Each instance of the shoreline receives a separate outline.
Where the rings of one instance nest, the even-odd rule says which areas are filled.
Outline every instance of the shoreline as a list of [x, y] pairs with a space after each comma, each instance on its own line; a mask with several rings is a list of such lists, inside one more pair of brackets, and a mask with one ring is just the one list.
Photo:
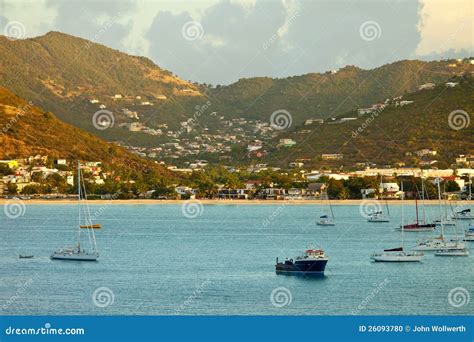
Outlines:
[[[98, 199], [96, 200], [89, 200], [86, 202], [90, 205], [176, 205], [180, 205], [188, 201], [201, 203], [203, 205], [328, 205], [328, 200], [218, 200], [214, 199], [178, 200], [133, 199], [127, 200], [118, 200]], [[20, 200], [26, 205], [76, 205], [78, 200], [72, 199], [29, 199], [25, 200]], [[331, 200], [331, 205], [369, 205], [373, 202], [377, 202], [381, 205], [385, 205], [385, 201], [381, 200], [365, 199], [349, 199], [347, 200]], [[459, 204], [465, 206], [470, 205], [474, 202], [465, 200], [463, 201], [451, 201], [447, 202], [455, 206]], [[425, 200], [424, 205], [439, 205], [439, 200]], [[402, 204], [402, 200], [390, 200], [386, 202], [391, 206]], [[0, 205], [4, 205], [16, 200], [1, 198]], [[405, 200], [403, 203], [409, 205], [415, 205], [415, 200]], [[423, 201], [418, 201], [420, 205]]]

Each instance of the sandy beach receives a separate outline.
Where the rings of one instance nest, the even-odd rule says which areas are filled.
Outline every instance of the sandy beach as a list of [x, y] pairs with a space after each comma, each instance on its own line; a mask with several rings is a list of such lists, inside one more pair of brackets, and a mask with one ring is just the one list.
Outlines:
[[[204, 205], [327, 205], [327, 200], [221, 200], [198, 199], [189, 201], [197, 201]], [[143, 199], [134, 199], [130, 200], [89, 200], [87, 204], [94, 205], [175, 205], [179, 205], [187, 201], [185, 200], [165, 200]], [[21, 201], [26, 205], [76, 205], [78, 200], [70, 199], [26, 199]], [[331, 200], [331, 205], [362, 205], [375, 200], [369, 199], [352, 199], [348, 200]], [[452, 206], [460, 205], [471, 205], [473, 201], [451, 201]], [[424, 200], [425, 205], [439, 205], [437, 200]], [[399, 200], [389, 200], [387, 205], [400, 205], [403, 203]], [[0, 206], [17, 200], [11, 199], [0, 199]], [[403, 204], [410, 205], [414, 205], [416, 200], [405, 200]], [[385, 204], [385, 200], [379, 202]]]

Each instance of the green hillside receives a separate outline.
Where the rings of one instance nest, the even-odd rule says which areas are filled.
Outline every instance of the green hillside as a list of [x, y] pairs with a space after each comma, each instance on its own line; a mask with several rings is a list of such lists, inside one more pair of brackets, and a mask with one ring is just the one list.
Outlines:
[[112, 170], [115, 174], [134, 178], [149, 175], [154, 175], [159, 178], [164, 177], [169, 179], [170, 173], [162, 167], [144, 159], [140, 158], [120, 147], [105, 141], [70, 125], [64, 123], [57, 119], [53, 113], [44, 111], [20, 98], [4, 88], [0, 88], [0, 126], [2, 130], [0, 137], [0, 159], [23, 158], [37, 154], [46, 155], [52, 158], [64, 158], [70, 161], [75, 160], [100, 161], [106, 169]]
[[[433, 166], [446, 167], [453, 163], [458, 154], [474, 153], [474, 83], [472, 75], [467, 74], [463, 77], [452, 78], [452, 81], [460, 83], [452, 89], [442, 83], [432, 90], [424, 90], [406, 94], [402, 100], [415, 101], [402, 107], [390, 104], [377, 115], [367, 114], [353, 121], [335, 124], [316, 124], [309, 126], [298, 126], [278, 138], [290, 138], [296, 141], [296, 145], [290, 148], [276, 148], [272, 146], [267, 161], [273, 164], [284, 165], [298, 158], [309, 158], [313, 166], [340, 166], [353, 167], [356, 162], [374, 163], [378, 165], [404, 163], [408, 165], [416, 165], [422, 160], [412, 153], [425, 147], [439, 152], [429, 159], [439, 161]], [[343, 153], [343, 160], [333, 161], [323, 161], [320, 155], [328, 153]], [[465, 118], [465, 121], [449, 121], [449, 113], [460, 109], [468, 114], [458, 114], [458, 119]], [[357, 117], [357, 111], [351, 111], [339, 117]], [[458, 130], [452, 128], [464, 127]]]
[[[377, 101], [414, 91], [420, 85], [427, 82], [440, 83], [467, 70], [470, 66], [467, 62], [445, 61], [432, 62], [414, 61], [401, 61], [367, 71], [350, 65], [333, 73], [314, 73], [280, 79], [266, 78], [256, 78], [242, 79], [232, 85], [212, 87], [182, 80], [143, 57], [135, 57], [80, 38], [57, 32], [51, 32], [46, 35], [30, 39], [11, 41], [0, 35], [0, 85], [52, 112], [62, 120], [110, 141], [122, 141], [135, 146], [154, 146], [158, 143], [169, 141], [166, 136], [159, 137], [120, 128], [119, 124], [134, 122], [123, 113], [124, 108], [138, 113], [141, 122], [153, 129], [165, 124], [171, 129], [177, 130], [181, 122], [193, 116], [196, 107], [210, 101], [212, 110], [228, 119], [241, 117], [268, 121], [272, 112], [284, 108], [292, 114], [294, 124], [299, 124], [308, 118], [325, 118], [338, 115], [357, 108], [369, 105]], [[92, 123], [93, 115], [102, 104], [115, 115], [115, 125], [107, 130], [97, 130]], [[211, 132], [219, 128], [215, 118], [203, 115], [198, 122], [200, 126], [209, 128]], [[118, 93], [124, 97], [118, 101], [111, 97]], [[140, 105], [144, 101], [151, 102], [152, 106]], [[92, 104], [90, 99], [97, 99], [100, 103]]]

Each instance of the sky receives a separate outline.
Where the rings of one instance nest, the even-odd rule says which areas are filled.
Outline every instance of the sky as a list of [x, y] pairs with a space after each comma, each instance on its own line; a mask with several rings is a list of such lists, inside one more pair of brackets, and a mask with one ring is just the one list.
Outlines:
[[350, 65], [368, 69], [403, 59], [429, 59], [473, 57], [474, 33], [474, 2], [470, 0], [335, 0], [328, 1], [260, 0], [151, 1], [145, 0], [102, 1], [84, 0], [37, 0], [33, 1], [13, 0], [0, 0], [0, 34], [21, 38], [35, 37], [51, 31], [58, 31], [85, 38], [134, 55], [146, 56], [160, 66], [187, 80], [215, 85], [232, 83], [242, 78], [264, 76], [281, 78], [313, 72], [324, 72]]

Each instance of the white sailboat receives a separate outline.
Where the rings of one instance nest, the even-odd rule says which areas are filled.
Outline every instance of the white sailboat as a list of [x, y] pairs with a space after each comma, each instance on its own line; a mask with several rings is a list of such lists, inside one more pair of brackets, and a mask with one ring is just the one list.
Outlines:
[[331, 202], [329, 198], [327, 190], [326, 191], [326, 195], [328, 202], [330, 213], [331, 214], [330, 216], [326, 213], [320, 216], [320, 220], [316, 222], [317, 225], [322, 226], [334, 226], [335, 224], [334, 217], [334, 213], [332, 207]]
[[[470, 208], [465, 208], [465, 209], [457, 207], [452, 216], [456, 220], [474, 220], [474, 215], [472, 212]], [[469, 192], [468, 199], [469, 203], [471, 202], [472, 198], [472, 189], [471, 191], [472, 185], [471, 186], [472, 181], [470, 175], [469, 177]]]
[[389, 249], [384, 249], [383, 252], [375, 252], [371, 255], [371, 259], [376, 262], [418, 262], [422, 260], [425, 255], [422, 253], [405, 251], [404, 244], [404, 207], [403, 203], [404, 197], [403, 186], [403, 182], [401, 183], [402, 199], [402, 204], [401, 233], [402, 245], [403, 246]]
[[[439, 195], [439, 210], [440, 218], [435, 220], [434, 223], [438, 226], [444, 225], [445, 226], [454, 226], [456, 223], [454, 219], [448, 215], [446, 199], [444, 201], [444, 218], [442, 214], [441, 199]], [[444, 186], [444, 194], [445, 192], [445, 184]]]
[[434, 253], [437, 256], [469, 256], [469, 250], [465, 248], [460, 248], [462, 249], [445, 249], [439, 250]]
[[[78, 216], [79, 218], [78, 225], [76, 246], [61, 248], [53, 252], [50, 259], [87, 261], [95, 261], [98, 259], [99, 255], [96, 242], [94, 230], [101, 228], [101, 224], [92, 224], [89, 208], [87, 204], [87, 198], [84, 181], [81, 175], [80, 163], [78, 160], [77, 169], [78, 201]], [[86, 250], [81, 243], [83, 239], [81, 235], [86, 235], [90, 246], [89, 250]], [[84, 230], [87, 234], [81, 234]]]
[[470, 224], [468, 227], [465, 231], [464, 241], [474, 241], [474, 225]]
[[[432, 238], [427, 240], [421, 240], [417, 241], [417, 245], [411, 250], [418, 251], [425, 251], [448, 250], [456, 250], [461, 249], [465, 247], [464, 243], [458, 240], [454, 240], [448, 241], [445, 239], [444, 232], [444, 224], [441, 220], [441, 235]], [[438, 196], [439, 206], [439, 210], [441, 214], [441, 200], [440, 179], [437, 179]]]
[[[387, 213], [387, 217], [384, 213], [382, 209], [379, 211], [374, 212], [369, 215], [367, 219], [368, 222], [390, 222], [390, 216], [388, 204], [387, 199], [385, 199], [385, 205]], [[381, 191], [382, 193], [383, 191], [383, 176], [381, 175], [380, 187]]]

